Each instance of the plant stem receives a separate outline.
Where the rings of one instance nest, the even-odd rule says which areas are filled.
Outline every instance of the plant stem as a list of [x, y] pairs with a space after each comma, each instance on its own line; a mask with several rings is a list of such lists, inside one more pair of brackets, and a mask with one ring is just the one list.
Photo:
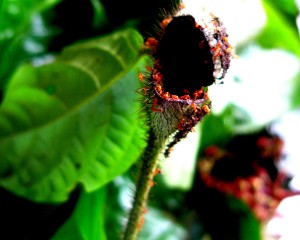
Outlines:
[[153, 180], [158, 163], [159, 159], [159, 155], [161, 152], [163, 146], [163, 142], [158, 141], [155, 138], [154, 133], [150, 130], [149, 136], [148, 143], [147, 147], [146, 147], [142, 156], [142, 161], [137, 181], [136, 190], [134, 198], [133, 204], [125, 231], [123, 238], [123, 240], [136, 240], [138, 233], [142, 226], [144, 219], [144, 214], [146, 210], [147, 201], [150, 190], [153, 184]]

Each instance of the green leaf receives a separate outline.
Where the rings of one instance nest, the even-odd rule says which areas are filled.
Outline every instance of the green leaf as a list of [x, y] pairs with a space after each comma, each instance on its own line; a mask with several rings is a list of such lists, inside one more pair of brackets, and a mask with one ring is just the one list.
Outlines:
[[[275, 8], [279, 10], [283, 13], [288, 17], [296, 17], [298, 13], [298, 10], [296, 2], [298, 0], [279, 0], [275, 1], [269, 0], [264, 0], [264, 1], [269, 3], [270, 4]], [[293, 23], [296, 25], [296, 22]]]
[[249, 115], [242, 109], [233, 104], [228, 104], [228, 106], [224, 109], [222, 113], [216, 114], [211, 113], [210, 115], [206, 116], [201, 124], [201, 133], [200, 148], [199, 153], [201, 154], [203, 150], [207, 147], [211, 145], [216, 145], [221, 146], [227, 143], [228, 140], [232, 137], [235, 132], [245, 131], [243, 129], [250, 126], [251, 121]]
[[50, 27], [45, 23], [42, 15], [41, 14], [42, 12], [55, 6], [61, 0], [13, 0], [15, 1], [7, 0], [0, 0], [0, 63], [1, 61], [0, 70], [0, 89], [4, 88], [8, 78], [15, 68], [21, 63], [30, 57], [45, 53], [46, 48], [45, 47], [46, 44], [54, 34], [55, 30]]
[[230, 208], [233, 214], [238, 217], [239, 227], [239, 235], [236, 239], [247, 240], [261, 240], [261, 227], [260, 223], [256, 217], [254, 215], [252, 211], [243, 201], [232, 196], [228, 195], [226, 198], [228, 205]]
[[108, 19], [106, 15], [105, 9], [101, 1], [97, 0], [90, 0], [91, 3], [93, 7], [94, 12], [93, 21], [93, 28], [96, 29], [100, 29], [102, 27], [106, 26], [108, 23]]
[[256, 41], [262, 46], [266, 48], [281, 48], [286, 50], [300, 57], [300, 44], [298, 32], [297, 28], [293, 27], [284, 17], [280, 11], [279, 11], [267, 1], [262, 1], [267, 15], [267, 23], [263, 31], [256, 37]]
[[95, 239], [100, 240], [105, 240], [106, 238], [104, 226], [104, 218], [105, 196], [106, 196], [104, 187], [100, 189], [91, 193], [82, 192], [79, 200], [77, 204], [75, 209], [70, 217], [57, 231], [51, 239], [52, 240], [91, 240]]
[[292, 82], [293, 82], [293, 91], [291, 95], [291, 110], [298, 109], [300, 106], [300, 94], [299, 96], [300, 88], [300, 69], [298, 73], [295, 77]]
[[[218, 144], [222, 145], [223, 144], [229, 139], [233, 132], [233, 130], [226, 120], [225, 121], [226, 115], [226, 114], [217, 115], [213, 114], [211, 114], [205, 118], [202, 123], [201, 128], [201, 130], [200, 151], [202, 151], [207, 147], [210, 145]], [[217, 128], [214, 126], [218, 126]]]
[[139, 51], [142, 43], [142, 39], [138, 32], [130, 29], [120, 31], [113, 34], [68, 48], [52, 63], [38, 67], [25, 66], [18, 70], [11, 81], [0, 109], [0, 185], [17, 194], [36, 201], [65, 201], [69, 193], [78, 183], [82, 183], [88, 191], [92, 191], [102, 186], [129, 168], [137, 159], [144, 145], [142, 128], [137, 115], [139, 107], [135, 90], [140, 86], [137, 77], [138, 70], [144, 63], [144, 59], [139, 57]]

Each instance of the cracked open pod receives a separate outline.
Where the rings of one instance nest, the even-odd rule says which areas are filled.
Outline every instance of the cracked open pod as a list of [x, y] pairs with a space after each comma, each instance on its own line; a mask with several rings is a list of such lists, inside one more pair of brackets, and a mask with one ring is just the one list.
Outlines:
[[164, 155], [168, 156], [170, 149], [179, 141], [186, 136], [203, 117], [210, 112], [211, 105], [211, 101], [208, 94], [208, 87], [214, 83], [223, 79], [230, 65], [231, 58], [234, 56], [233, 49], [228, 41], [228, 36], [221, 20], [213, 14], [204, 12], [201, 19], [196, 18], [186, 12], [184, 8], [172, 16], [168, 16], [161, 22], [159, 27], [160, 31], [154, 36], [147, 39], [145, 43], [145, 48], [153, 58], [154, 65], [146, 69], [151, 73], [145, 74], [140, 74], [140, 79], [145, 80], [145, 84], [141, 92], [144, 94], [148, 112], [149, 123], [158, 141], [165, 141], [170, 135], [174, 133], [173, 139], [168, 145]]

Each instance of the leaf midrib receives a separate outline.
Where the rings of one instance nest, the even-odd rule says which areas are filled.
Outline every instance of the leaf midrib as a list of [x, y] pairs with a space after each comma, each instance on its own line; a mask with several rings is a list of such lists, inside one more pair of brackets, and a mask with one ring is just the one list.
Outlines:
[[[57, 117], [44, 124], [38, 125], [23, 131], [20, 131], [16, 133], [13, 133], [2, 138], [6, 141], [10, 139], [18, 136], [27, 134], [29, 132], [36, 131], [40, 129], [42, 129], [51, 125], [58, 121], [59, 121], [66, 116], [71, 114], [79, 110], [82, 106], [87, 105], [100, 95], [107, 90], [118, 81], [121, 77], [122, 76], [126, 74], [126, 70], [131, 68], [138, 62], [139, 58], [133, 62], [133, 63], [129, 65], [127, 69], [125, 69], [118, 74], [113, 77], [111, 81], [108, 81], [108, 83], [102, 87], [97, 91], [86, 98], [82, 101], [70, 108], [69, 110]], [[87, 75], [88, 73], [83, 72]]]

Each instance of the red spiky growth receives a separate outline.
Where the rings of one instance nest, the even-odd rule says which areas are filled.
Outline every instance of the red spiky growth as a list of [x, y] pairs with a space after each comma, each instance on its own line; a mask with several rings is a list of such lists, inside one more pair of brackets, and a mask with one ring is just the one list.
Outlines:
[[284, 172], [278, 170], [276, 166], [277, 162], [281, 159], [282, 154], [283, 140], [276, 135], [273, 135], [266, 131], [264, 131], [251, 135], [252, 134], [237, 136], [231, 140], [226, 147], [222, 148], [215, 146], [211, 146], [207, 147], [202, 158], [200, 159], [198, 167], [201, 180], [208, 188], [212, 188], [222, 193], [231, 195], [245, 202], [253, 212], [257, 218], [262, 222], [269, 220], [281, 200], [286, 197], [295, 195], [300, 193], [287, 189], [284, 185], [288, 177]]

